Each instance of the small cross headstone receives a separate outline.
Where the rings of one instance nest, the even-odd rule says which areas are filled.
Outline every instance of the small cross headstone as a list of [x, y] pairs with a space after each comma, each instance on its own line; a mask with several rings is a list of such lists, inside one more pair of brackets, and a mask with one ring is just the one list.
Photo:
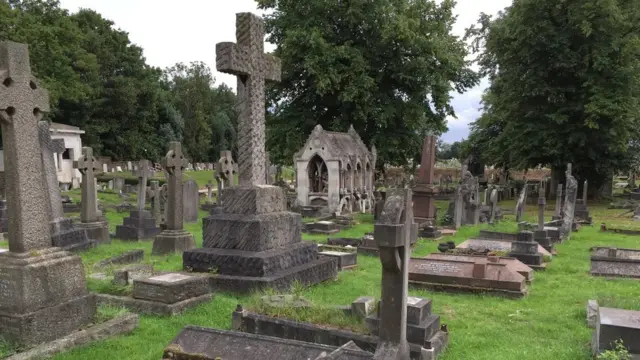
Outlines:
[[172, 230], [179, 230], [183, 229], [183, 200], [182, 179], [184, 171], [188, 163], [182, 152], [180, 142], [171, 141], [169, 147], [170, 149], [167, 154], [162, 160], [162, 164], [168, 176], [167, 187], [167, 202], [165, 206], [166, 212], [165, 224], [167, 229]]
[[93, 151], [91, 147], [82, 147], [82, 156], [76, 161], [74, 161], [74, 168], [78, 169], [82, 176], [82, 184], [83, 182], [81, 197], [81, 221], [84, 223], [94, 222], [98, 221], [96, 209], [97, 209], [97, 201], [95, 187], [94, 175], [98, 168], [98, 163], [93, 155]]
[[29, 55], [27, 45], [3, 41], [0, 45], [0, 113], [4, 154], [6, 188], [12, 190], [7, 192], [7, 205], [10, 210], [8, 215], [9, 251], [23, 253], [33, 250], [51, 247], [51, 241], [49, 223], [49, 215], [43, 205], [47, 199], [43, 185], [43, 173], [37, 123], [49, 109], [49, 99], [47, 91], [40, 87], [39, 83], [31, 74]]
[[134, 176], [137, 176], [138, 180], [137, 208], [139, 210], [144, 210], [146, 201], [146, 190], [148, 178], [153, 176], [149, 160], [140, 160], [136, 170], [133, 172]]
[[236, 18], [236, 32], [237, 44], [229, 42], [217, 43], [216, 48], [216, 67], [218, 71], [237, 76], [237, 90], [240, 106], [238, 120], [238, 137], [245, 140], [238, 142], [239, 185], [259, 185], [264, 184], [266, 179], [265, 158], [265, 99], [264, 94], [265, 80], [280, 81], [281, 75], [281, 64], [278, 58], [263, 53], [264, 49], [264, 24], [262, 18], [250, 13], [237, 13]]

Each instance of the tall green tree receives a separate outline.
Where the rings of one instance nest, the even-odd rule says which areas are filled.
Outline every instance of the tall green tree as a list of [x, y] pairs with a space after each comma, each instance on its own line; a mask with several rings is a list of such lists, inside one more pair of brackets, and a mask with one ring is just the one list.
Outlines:
[[468, 33], [479, 53], [478, 62], [492, 83], [483, 96], [484, 114], [473, 124], [470, 139], [489, 163], [510, 168], [530, 168], [540, 165], [551, 165], [556, 175], [570, 162], [580, 179], [588, 179], [597, 189], [612, 171], [629, 166], [632, 140], [638, 138], [640, 102], [640, 0], [518, 0], [494, 19], [484, 14], [480, 17], [479, 25], [469, 29]]
[[476, 84], [477, 78], [465, 60], [467, 53], [464, 43], [450, 32], [455, 19], [452, 13], [455, 1], [447, 0], [437, 3], [432, 0], [306, 0], [257, 0], [259, 8], [272, 11], [266, 18], [266, 28], [270, 35], [268, 40], [278, 46], [274, 54], [282, 59], [282, 82], [269, 87], [268, 98], [267, 134], [268, 148], [274, 162], [291, 163], [293, 154], [301, 147], [315, 125], [320, 124], [326, 129], [346, 131], [351, 123], [366, 143], [377, 145], [379, 166], [387, 163], [401, 165], [420, 151], [424, 134], [428, 131], [443, 132], [446, 128], [446, 116], [455, 114], [450, 102], [452, 91], [462, 91]]

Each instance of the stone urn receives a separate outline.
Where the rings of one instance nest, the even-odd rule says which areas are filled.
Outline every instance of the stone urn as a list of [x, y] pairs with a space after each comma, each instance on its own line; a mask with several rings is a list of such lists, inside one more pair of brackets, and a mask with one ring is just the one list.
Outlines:
[[446, 245], [447, 244], [449, 248], [450, 249], [452, 250], [456, 248], [456, 245], [454, 241], [447, 241]]
[[447, 252], [450, 248], [449, 244], [443, 242], [438, 245], [438, 250], [443, 253]]

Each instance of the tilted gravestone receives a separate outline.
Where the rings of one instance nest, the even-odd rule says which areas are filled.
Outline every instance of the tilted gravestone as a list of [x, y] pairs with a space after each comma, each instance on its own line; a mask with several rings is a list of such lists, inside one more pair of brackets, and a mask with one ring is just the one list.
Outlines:
[[569, 241], [574, 221], [574, 215], [575, 207], [577, 196], [577, 182], [571, 173], [572, 166], [569, 162], [566, 172], [565, 171], [566, 179], [565, 198], [563, 212], [562, 224], [559, 229], [561, 234], [561, 237]]
[[41, 162], [43, 170], [43, 182], [45, 186], [45, 194], [47, 198], [45, 205], [49, 214], [50, 214], [51, 238], [53, 245], [70, 251], [83, 250], [95, 246], [95, 241], [88, 238], [85, 230], [74, 226], [71, 219], [64, 217], [64, 213], [57, 176], [57, 171], [54, 160], [54, 153], [60, 153], [64, 151], [64, 143], [51, 139], [49, 128], [49, 123], [46, 121], [40, 121], [38, 125], [39, 129], [39, 137], [41, 149]]
[[0, 254], [0, 336], [23, 346], [35, 345], [67, 335], [90, 323], [96, 311], [95, 299], [87, 290], [84, 267], [80, 258], [52, 245], [50, 230], [51, 215], [47, 201], [37, 123], [49, 108], [48, 94], [31, 74], [27, 45], [4, 41], [0, 45], [0, 113], [7, 188], [12, 189], [7, 195], [9, 226], [9, 251]]
[[237, 75], [237, 87], [239, 103], [238, 132], [238, 157], [239, 185], [225, 188], [221, 196], [222, 212], [203, 219], [203, 248], [184, 252], [182, 266], [199, 271], [210, 271], [213, 267], [217, 271], [211, 280], [213, 286], [237, 292], [249, 291], [267, 286], [287, 289], [294, 280], [308, 285], [332, 278], [337, 275], [337, 260], [329, 258], [318, 258], [317, 245], [301, 241], [301, 215], [286, 211], [286, 197], [281, 187], [265, 185], [265, 80], [280, 80], [280, 59], [263, 53], [264, 39], [264, 24], [262, 19], [250, 13], [241, 13], [236, 16], [237, 43], [219, 43], [216, 47], [218, 71]]
[[93, 156], [93, 151], [91, 147], [83, 147], [81, 156], [78, 161], [74, 161], [74, 167], [78, 169], [82, 175], [82, 182], [81, 223], [76, 226], [85, 229], [89, 238], [102, 243], [111, 243], [108, 225], [108, 222], [101, 219], [97, 209], [97, 196], [95, 179], [94, 174], [98, 168], [98, 164], [96, 160]]
[[141, 160], [133, 174], [138, 177], [138, 185], [137, 204], [136, 209], [130, 211], [130, 216], [123, 219], [123, 225], [117, 225], [115, 237], [124, 240], [136, 240], [152, 238], [160, 232], [160, 228], [156, 225], [156, 221], [151, 212], [145, 209], [146, 199], [146, 185], [147, 181], [153, 174], [148, 160]]
[[158, 255], [176, 252], [181, 252], [190, 249], [195, 248], [195, 241], [192, 234], [184, 230], [183, 209], [183, 185], [182, 178], [187, 162], [182, 152], [180, 142], [171, 142], [169, 150], [167, 154], [162, 160], [162, 165], [167, 175], [167, 201], [165, 204], [165, 227], [161, 233], [156, 236], [153, 245], [152, 254]]
[[189, 179], [183, 183], [182, 189], [183, 193], [183, 212], [184, 222], [189, 223], [193, 223], [198, 221], [199, 194], [199, 188], [197, 183], [194, 179]]

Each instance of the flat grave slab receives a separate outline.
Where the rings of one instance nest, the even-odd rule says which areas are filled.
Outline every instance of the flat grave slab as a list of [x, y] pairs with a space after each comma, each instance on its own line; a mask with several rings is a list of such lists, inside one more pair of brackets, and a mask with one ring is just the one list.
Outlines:
[[414, 286], [437, 290], [468, 292], [481, 292], [512, 297], [522, 297], [527, 295], [528, 291], [525, 277], [508, 267], [506, 263], [499, 263], [489, 262], [486, 258], [468, 259], [458, 259], [454, 260], [437, 258], [411, 258], [409, 264], [409, 283]]
[[630, 249], [603, 247], [593, 247], [591, 255], [591, 265], [590, 274], [595, 276], [614, 277], [621, 277], [640, 278], [640, 250], [636, 249]]
[[[290, 360], [309, 359], [313, 360], [334, 352], [339, 347], [311, 343], [262, 335], [213, 329], [193, 326], [186, 326], [164, 351], [162, 359], [201, 360], [213, 360], [217, 359], [234, 360], [256, 359], [256, 354], [260, 354], [259, 359], [264, 360]], [[345, 360], [373, 359], [373, 354], [368, 352], [349, 347], [341, 349], [338, 355], [330, 359]]]
[[599, 307], [596, 324], [592, 339], [592, 347], [593, 355], [595, 356], [605, 351], [613, 348], [612, 344], [617, 340], [621, 340], [630, 353], [636, 355], [640, 354], [640, 311], [635, 311], [611, 308]]
[[[456, 246], [456, 248], [469, 248], [478, 251], [482, 251], [486, 250], [490, 251], [511, 252], [512, 241], [508, 240], [504, 240], [482, 239], [474, 238], [465, 241], [462, 243]], [[538, 252], [544, 254], [542, 255], [550, 257], [553, 255], [541, 246], [538, 244]]]
[[357, 252], [353, 251], [343, 251], [333, 250], [330, 248], [321, 247], [319, 252], [319, 256], [332, 257], [338, 259], [338, 267], [340, 270], [351, 269], [357, 267]]
[[308, 223], [304, 224], [304, 231], [313, 234], [334, 234], [340, 231], [340, 229], [337, 224], [332, 221], [321, 220], [313, 223]]
[[[493, 262], [504, 263], [510, 270], [518, 273], [525, 278], [527, 282], [531, 282], [534, 278], [535, 271], [530, 267], [515, 258], [509, 257], [488, 257], [488, 262]], [[485, 255], [465, 255], [441, 253], [433, 253], [426, 256], [426, 258], [449, 260], [476, 261], [476, 259], [487, 258]]]

